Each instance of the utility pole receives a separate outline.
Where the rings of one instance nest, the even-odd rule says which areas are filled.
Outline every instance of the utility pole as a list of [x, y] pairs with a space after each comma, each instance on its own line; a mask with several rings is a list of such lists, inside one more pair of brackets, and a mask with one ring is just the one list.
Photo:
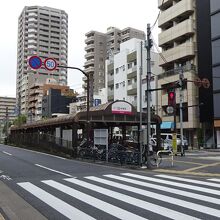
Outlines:
[[152, 39], [150, 39], [151, 32], [150, 28], [150, 24], [147, 24], [147, 40], [146, 44], [147, 54], [147, 145], [146, 154], [147, 164], [147, 168], [150, 168], [149, 155], [150, 138], [151, 136], [151, 114], [150, 101], [151, 95], [150, 88], [151, 70], [151, 57], [150, 50], [152, 46]]
[[185, 155], [184, 154], [183, 143], [183, 79], [184, 81], [183, 70], [181, 64], [179, 66], [180, 73], [179, 71], [179, 82], [180, 86], [179, 90], [180, 100], [180, 128], [181, 144], [181, 156]]
[[143, 138], [142, 121], [142, 82], [143, 66], [143, 55], [142, 57], [143, 49], [143, 43], [141, 40], [140, 45], [141, 54], [140, 69], [140, 79], [139, 86], [140, 88], [139, 93], [140, 97], [139, 99], [140, 115], [140, 119], [139, 132], [139, 136], [140, 152], [140, 166], [142, 166], [142, 154]]

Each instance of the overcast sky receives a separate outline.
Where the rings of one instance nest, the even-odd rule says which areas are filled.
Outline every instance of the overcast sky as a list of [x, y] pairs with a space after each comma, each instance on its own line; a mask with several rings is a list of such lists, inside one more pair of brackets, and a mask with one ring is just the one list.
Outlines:
[[[17, 40], [18, 18], [24, 6], [30, 6], [34, 5], [51, 7], [64, 10], [68, 13], [69, 34], [68, 38], [69, 42], [68, 49], [68, 65], [77, 67], [83, 69], [85, 50], [85, 35], [88, 31], [93, 30], [106, 33], [107, 28], [111, 26], [122, 29], [127, 27], [131, 27], [142, 30], [146, 32], [147, 23], [153, 24], [155, 21], [159, 12], [157, 6], [159, 0], [139, 0], [135, 1], [131, 0], [78, 0], [25, 0], [7, 0], [2, 2], [1, 7], [0, 20], [1, 24], [0, 47], [1, 48], [0, 53], [0, 96], [5, 96], [16, 97], [16, 73], [17, 51]], [[73, 89], [80, 90], [82, 83], [82, 76], [79, 71], [70, 70], [68, 73], [68, 85]], [[158, 30], [157, 25], [153, 30], [153, 38], [157, 41]]]

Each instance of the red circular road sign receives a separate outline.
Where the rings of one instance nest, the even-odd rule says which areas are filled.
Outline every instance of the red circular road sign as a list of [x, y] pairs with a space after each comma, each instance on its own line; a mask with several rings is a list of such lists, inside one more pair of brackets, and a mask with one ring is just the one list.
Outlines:
[[56, 60], [52, 58], [47, 58], [46, 60], [45, 58], [44, 64], [45, 68], [50, 71], [52, 71], [56, 69], [57, 65]]
[[28, 62], [31, 68], [34, 69], [39, 69], [42, 65], [42, 61], [40, 57], [36, 56], [33, 56], [29, 58]]

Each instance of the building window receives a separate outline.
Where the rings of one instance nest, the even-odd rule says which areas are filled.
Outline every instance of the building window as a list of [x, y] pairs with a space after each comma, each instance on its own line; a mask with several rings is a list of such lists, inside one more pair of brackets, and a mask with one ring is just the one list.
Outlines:
[[116, 89], [120, 88], [119, 87], [119, 83], [116, 83]]
[[119, 68], [116, 68], [116, 74], [119, 73]]

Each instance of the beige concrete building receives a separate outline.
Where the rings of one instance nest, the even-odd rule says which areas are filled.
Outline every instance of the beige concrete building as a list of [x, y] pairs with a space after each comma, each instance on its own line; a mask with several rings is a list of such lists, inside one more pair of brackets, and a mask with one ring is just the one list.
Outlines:
[[47, 79], [47, 80], [44, 85], [39, 83], [32, 84], [29, 88], [28, 108], [28, 111], [29, 119], [31, 115], [31, 120], [33, 121], [42, 119], [42, 97], [47, 94], [48, 90], [51, 89], [56, 89], [61, 90], [61, 93], [64, 94], [71, 90], [70, 89], [69, 86], [64, 85], [60, 85], [56, 83], [56, 81], [51, 80], [53, 79]]
[[0, 141], [1, 143], [2, 139], [5, 135], [3, 131], [3, 129], [6, 125], [6, 121], [11, 122], [15, 119], [16, 115], [19, 112], [16, 112], [16, 98], [10, 97], [0, 97]]
[[[110, 27], [107, 29], [107, 33], [103, 33], [95, 31], [90, 31], [84, 35], [87, 37], [85, 41], [86, 45], [85, 50], [86, 52], [85, 57], [86, 61], [84, 65], [85, 72], [90, 74], [91, 78], [90, 85], [90, 90], [91, 98], [93, 97], [93, 93], [98, 93], [99, 90], [105, 87], [105, 60], [110, 58], [115, 54], [119, 52], [120, 48], [120, 43], [128, 40], [134, 38], [145, 40], [145, 34], [143, 31], [128, 27], [122, 30], [114, 27]], [[83, 87], [86, 91], [86, 84], [87, 78], [83, 77], [84, 82]]]
[[[196, 0], [158, 0], [158, 6], [161, 13], [158, 21], [158, 25], [162, 32], [159, 35], [159, 45], [162, 49], [161, 57], [159, 63], [162, 68], [162, 72], [159, 76], [158, 87], [162, 87], [165, 89], [158, 92], [159, 115], [161, 116], [163, 121], [173, 121], [173, 116], [169, 116], [166, 111], [166, 107], [168, 106], [167, 87], [173, 82], [179, 80], [179, 76], [180, 70], [177, 68], [181, 65], [183, 70], [184, 78], [190, 81], [194, 80], [198, 77], [197, 68], [198, 63], [197, 52], [197, 43], [196, 20]], [[198, 87], [195, 86], [194, 83], [188, 82], [183, 91], [184, 96], [183, 101], [183, 123], [184, 133], [188, 138], [191, 144], [196, 144], [196, 129], [200, 127], [198, 106], [195, 106], [199, 104], [198, 97], [199, 99]], [[180, 129], [179, 116], [179, 89], [176, 89], [177, 115], [177, 129]], [[195, 107], [189, 107], [194, 105]]]
[[30, 67], [28, 63], [29, 58], [34, 55], [38, 56], [44, 61], [47, 57], [53, 58], [61, 65], [67, 65], [68, 39], [68, 16], [65, 11], [47, 7], [33, 6], [24, 7], [24, 8], [18, 19], [18, 35], [17, 58], [17, 90], [16, 92], [17, 104], [22, 114], [27, 114], [29, 108], [28, 105], [29, 88], [32, 84], [39, 83], [41, 84], [46, 82], [47, 78], [54, 78], [58, 84], [65, 85], [67, 84], [67, 69], [58, 68], [53, 71], [49, 71], [43, 66], [39, 69], [35, 70]]

